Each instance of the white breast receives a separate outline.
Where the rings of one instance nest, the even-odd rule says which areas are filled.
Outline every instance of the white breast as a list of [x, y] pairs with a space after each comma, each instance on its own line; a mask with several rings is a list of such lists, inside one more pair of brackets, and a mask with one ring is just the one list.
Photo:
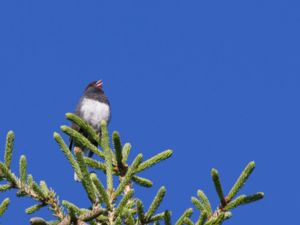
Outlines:
[[101, 129], [100, 128], [100, 124], [102, 120], [108, 121], [109, 119], [110, 113], [110, 109], [108, 105], [92, 99], [84, 98], [82, 101], [81, 107], [80, 109], [80, 113], [83, 119], [89, 123], [91, 125], [97, 130]]

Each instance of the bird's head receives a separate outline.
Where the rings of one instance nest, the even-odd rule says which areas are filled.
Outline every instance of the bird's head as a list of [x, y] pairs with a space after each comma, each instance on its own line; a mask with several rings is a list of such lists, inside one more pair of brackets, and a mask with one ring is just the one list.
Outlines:
[[99, 81], [94, 81], [88, 84], [88, 85], [85, 90], [85, 92], [96, 92], [101, 91], [102, 93], [103, 89], [103, 81], [101, 80], [97, 80]]

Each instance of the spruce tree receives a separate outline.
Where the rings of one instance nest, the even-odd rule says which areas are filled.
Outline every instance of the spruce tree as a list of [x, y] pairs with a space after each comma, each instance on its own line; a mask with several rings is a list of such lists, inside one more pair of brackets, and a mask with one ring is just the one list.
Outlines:
[[[24, 210], [28, 214], [36, 213], [41, 208], [46, 207], [53, 212], [54, 219], [50, 222], [38, 217], [33, 217], [30, 221], [31, 225], [83, 225], [87, 224], [94, 225], [119, 225], [123, 224], [134, 225], [156, 224], [177, 225], [219, 225], [233, 216], [231, 212], [236, 207], [262, 199], [264, 194], [260, 192], [250, 195], [237, 195], [253, 171], [255, 166], [253, 161], [248, 164], [228, 193], [224, 194], [218, 171], [212, 168], [211, 177], [220, 203], [214, 211], [208, 198], [202, 190], [198, 190], [195, 197], [190, 198], [194, 208], [187, 209], [179, 218], [171, 219], [171, 211], [167, 210], [159, 211], [159, 207], [166, 193], [166, 187], [160, 187], [150, 206], [144, 206], [143, 201], [134, 192], [134, 186], [139, 185], [146, 188], [152, 188], [153, 182], [147, 178], [143, 177], [138, 174], [167, 159], [172, 156], [172, 150], [166, 150], [144, 161], [142, 154], [137, 154], [132, 162], [128, 162], [128, 157], [131, 151], [131, 147], [129, 143], [122, 144], [119, 133], [114, 131], [110, 139], [106, 122], [101, 122], [101, 139], [91, 126], [72, 113], [67, 113], [66, 118], [80, 127], [88, 135], [84, 136], [68, 126], [61, 126], [61, 131], [74, 140], [81, 147], [75, 147], [73, 154], [59, 133], [54, 132], [54, 138], [63, 154], [78, 176], [90, 202], [90, 208], [82, 208], [67, 200], [60, 201], [55, 191], [48, 187], [45, 181], [38, 182], [27, 171], [27, 159], [23, 154], [19, 160], [19, 173], [17, 177], [10, 168], [12, 158], [14, 142], [14, 132], [8, 131], [3, 162], [0, 162], [0, 180], [6, 182], [0, 186], [0, 193], [12, 189], [17, 189], [17, 197], [28, 197], [34, 199], [37, 203]], [[0, 216], [4, 214], [10, 202], [9, 198], [5, 198], [0, 205]], [[84, 156], [82, 148], [87, 148], [97, 156], [93, 159]], [[89, 173], [91, 169], [105, 173], [106, 180], [100, 180], [95, 173]], [[190, 218], [196, 209], [200, 217], [195, 221]], [[99, 145], [100, 149], [92, 144], [91, 139]], [[114, 180], [118, 180], [118, 185], [114, 187]]]

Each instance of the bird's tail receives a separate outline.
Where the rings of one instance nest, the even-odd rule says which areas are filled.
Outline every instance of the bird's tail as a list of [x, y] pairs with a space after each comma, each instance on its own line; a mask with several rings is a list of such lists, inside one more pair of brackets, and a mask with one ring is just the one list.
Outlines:
[[73, 139], [71, 137], [70, 139], [69, 149], [72, 153], [73, 142]]
[[81, 182], [81, 180], [76, 173], [75, 171], [74, 174], [74, 180], [77, 182]]

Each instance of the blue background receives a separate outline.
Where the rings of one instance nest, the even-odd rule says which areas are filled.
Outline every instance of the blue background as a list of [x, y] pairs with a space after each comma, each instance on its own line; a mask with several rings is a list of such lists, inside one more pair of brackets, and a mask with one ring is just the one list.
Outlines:
[[[220, 171], [224, 187], [227, 192], [249, 160], [256, 160], [257, 168], [241, 193], [250, 194], [259, 191], [265, 191], [265, 200], [233, 210], [233, 218], [225, 224], [261, 225], [266, 224], [282, 224], [295, 225], [300, 208], [299, 156], [300, 116], [299, 100], [300, 92], [299, 64], [300, 56], [300, 6], [299, 1], [111, 1], [11, 1], [0, 2], [0, 89], [1, 117], [0, 140], [3, 154], [5, 137], [8, 130], [15, 130], [16, 136], [13, 169], [18, 172], [18, 159], [22, 153], [28, 157], [28, 168], [36, 180], [46, 180], [48, 185], [56, 190], [61, 199], [72, 200], [82, 208], [89, 205], [80, 184], [73, 182], [73, 171], [51, 136], [63, 124], [69, 124], [64, 117], [65, 112], [73, 111], [86, 84], [93, 80], [103, 79], [106, 92], [110, 99], [113, 113], [109, 131], [118, 130], [124, 140], [133, 144], [132, 157], [141, 151], [146, 159], [166, 149], [174, 149], [173, 157], [143, 174], [154, 181], [153, 189], [137, 188], [137, 196], [145, 200], [145, 209], [161, 185], [167, 186], [167, 194], [161, 209], [172, 209], [174, 222], [185, 209], [191, 206], [190, 198], [199, 188], [204, 190], [216, 208], [217, 198], [210, 176], [210, 170], [214, 167]], [[23, 210], [35, 202], [26, 198], [20, 199], [12, 197], [9, 209], [0, 220], [1, 224], [28, 224], [29, 217]], [[43, 209], [35, 215], [51, 219], [51, 214]], [[2, 200], [8, 193], [1, 193]], [[14, 192], [9, 192], [9, 196], [14, 196]]]

